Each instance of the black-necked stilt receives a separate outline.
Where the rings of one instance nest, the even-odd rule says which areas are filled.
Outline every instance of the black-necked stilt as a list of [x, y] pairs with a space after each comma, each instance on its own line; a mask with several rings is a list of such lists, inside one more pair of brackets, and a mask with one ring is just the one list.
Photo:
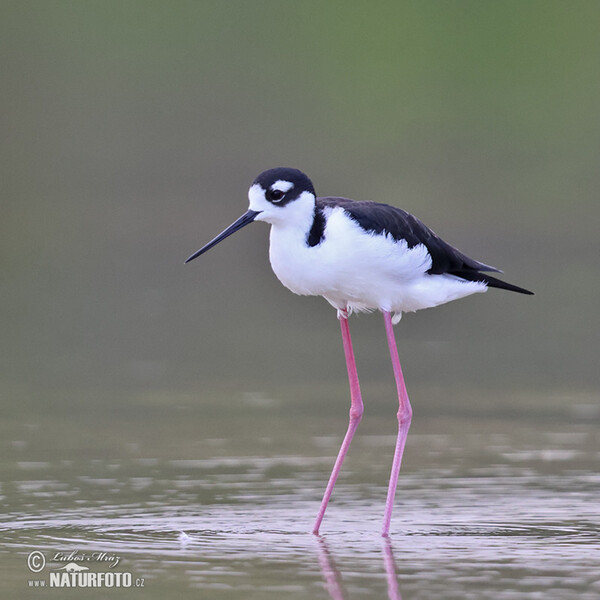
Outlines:
[[435, 306], [495, 287], [525, 294], [533, 293], [487, 274], [500, 270], [470, 258], [445, 242], [415, 217], [403, 210], [386, 204], [335, 197], [316, 197], [312, 181], [301, 171], [291, 168], [275, 168], [262, 172], [249, 188], [249, 210], [211, 241], [187, 259], [186, 263], [196, 258], [232, 234], [253, 221], [264, 221], [270, 224], [270, 260], [273, 270], [283, 285], [298, 295], [321, 295], [336, 309], [340, 321], [351, 394], [350, 422], [326, 489], [313, 530], [317, 534], [343, 461], [363, 413], [363, 405], [348, 324], [348, 316], [355, 311], [381, 310], [383, 316], [399, 399], [398, 422], [399, 426], [383, 521], [382, 536], [388, 535], [399, 470], [412, 413], [398, 356], [393, 328], [403, 313]]

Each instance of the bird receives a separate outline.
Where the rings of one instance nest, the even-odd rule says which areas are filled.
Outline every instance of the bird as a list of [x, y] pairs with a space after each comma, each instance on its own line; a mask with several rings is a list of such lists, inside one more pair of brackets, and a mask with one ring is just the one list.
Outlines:
[[231, 235], [254, 221], [263, 221], [270, 225], [269, 259], [273, 271], [282, 284], [297, 295], [321, 296], [336, 309], [340, 324], [350, 390], [349, 423], [324, 493], [312, 531], [319, 536], [321, 524], [348, 449], [363, 415], [364, 408], [348, 322], [350, 315], [359, 312], [380, 311], [383, 315], [386, 334], [398, 396], [398, 429], [381, 531], [382, 537], [388, 537], [398, 478], [405, 445], [412, 418], [412, 411], [399, 358], [393, 326], [399, 322], [402, 314], [436, 306], [492, 288], [496, 288], [533, 296], [530, 290], [502, 281], [489, 273], [502, 273], [499, 269], [469, 257], [443, 240], [416, 217], [396, 206], [370, 201], [356, 201], [341, 197], [318, 197], [309, 176], [296, 168], [276, 167], [262, 172], [253, 181], [248, 191], [249, 207], [245, 213], [205, 245], [186, 259], [185, 264], [197, 258]]

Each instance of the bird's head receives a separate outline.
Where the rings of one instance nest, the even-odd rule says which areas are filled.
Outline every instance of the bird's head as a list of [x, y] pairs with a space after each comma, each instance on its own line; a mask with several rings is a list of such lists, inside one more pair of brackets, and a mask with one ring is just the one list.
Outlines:
[[309, 209], [311, 216], [314, 209], [315, 193], [311, 180], [299, 169], [280, 167], [265, 171], [256, 177], [249, 190], [249, 209], [258, 213], [255, 220], [261, 220], [270, 223], [276, 223], [284, 221], [293, 222], [297, 214]]
[[309, 222], [313, 217], [315, 202], [315, 192], [312, 182], [304, 173], [297, 169], [286, 167], [278, 167], [263, 172], [255, 178], [248, 192], [249, 202], [249, 210], [212, 240], [188, 258], [185, 262], [189, 262], [201, 255], [232, 234], [255, 220], [262, 221], [272, 224], [287, 223], [307, 228]]

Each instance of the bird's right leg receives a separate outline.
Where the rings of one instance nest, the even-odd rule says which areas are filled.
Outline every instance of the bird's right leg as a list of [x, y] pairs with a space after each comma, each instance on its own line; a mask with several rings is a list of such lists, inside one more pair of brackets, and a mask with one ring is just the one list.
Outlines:
[[398, 392], [399, 408], [397, 413], [398, 427], [398, 432], [388, 489], [382, 532], [382, 537], [387, 537], [389, 533], [392, 512], [397, 484], [403, 453], [412, 417], [412, 411], [399, 359], [393, 328], [393, 321], [390, 312], [383, 312], [384, 320], [393, 370]]
[[313, 529], [313, 534], [317, 535], [326, 509], [343, 462], [355, 432], [362, 417], [363, 411], [363, 405], [353, 350], [348, 322], [348, 314], [346, 310], [338, 312], [341, 328], [345, 356], [350, 387], [351, 401], [351, 405], [349, 415], [349, 425], [330, 476]]

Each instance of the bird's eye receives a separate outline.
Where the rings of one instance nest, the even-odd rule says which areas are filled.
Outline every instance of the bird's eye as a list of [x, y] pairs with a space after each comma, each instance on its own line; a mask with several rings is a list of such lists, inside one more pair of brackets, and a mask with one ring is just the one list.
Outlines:
[[272, 202], [276, 202], [275, 203], [279, 202], [284, 198], [285, 194], [283, 191], [275, 189], [276, 190], [269, 190], [267, 193], [267, 199]]

